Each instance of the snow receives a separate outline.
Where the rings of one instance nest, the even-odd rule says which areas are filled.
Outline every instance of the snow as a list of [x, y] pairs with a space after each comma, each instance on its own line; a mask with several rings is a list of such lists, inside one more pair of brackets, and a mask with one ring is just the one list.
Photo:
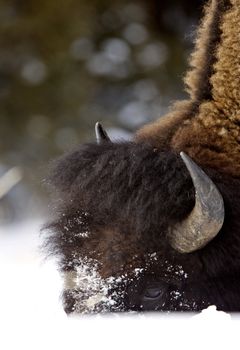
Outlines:
[[0, 227], [0, 275], [1, 279], [0, 296], [0, 350], [57, 349], [112, 349], [116, 350], [124, 348], [135, 349], [186, 349], [202, 349], [208, 347], [219, 349], [239, 349], [239, 340], [238, 331], [240, 324], [240, 317], [219, 312], [218, 313], [213, 305], [199, 314], [177, 314], [173, 315], [156, 313], [140, 315], [134, 314], [125, 314], [67, 317], [61, 307], [60, 295], [62, 287], [62, 282], [56, 268], [54, 261], [46, 261], [40, 252], [39, 247], [40, 242], [39, 233], [41, 221], [33, 221], [25, 222]]

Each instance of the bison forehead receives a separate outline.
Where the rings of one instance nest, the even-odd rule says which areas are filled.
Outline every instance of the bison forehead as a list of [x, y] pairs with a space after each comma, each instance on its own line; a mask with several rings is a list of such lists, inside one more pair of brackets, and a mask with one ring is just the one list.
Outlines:
[[[170, 151], [160, 152], [146, 144], [141, 144], [127, 142], [123, 143], [113, 143], [97, 145], [93, 144], [83, 145], [69, 154], [61, 158], [53, 164], [49, 180], [52, 185], [61, 191], [68, 192], [73, 187], [79, 190], [93, 187], [94, 191], [98, 188], [98, 192], [109, 187], [113, 192], [115, 188], [125, 190], [127, 188], [137, 189], [141, 184], [144, 191], [148, 191], [154, 189], [154, 185], [165, 184], [174, 178], [177, 184], [180, 178], [182, 181], [190, 178], [186, 169], [179, 156]], [[112, 181], [109, 181], [109, 175]]]
[[108, 222], [119, 221], [120, 217], [129, 222], [133, 222], [133, 226], [138, 224], [138, 230], [142, 228], [146, 230], [145, 224], [172, 220], [177, 221], [183, 218], [191, 209], [194, 203], [194, 188], [188, 172], [179, 156], [170, 151], [160, 152], [145, 144], [129, 143], [105, 144], [100, 145], [92, 144], [85, 145], [59, 160], [53, 168], [50, 183], [57, 189], [59, 197], [64, 199], [62, 204], [66, 212], [80, 209], [85, 212], [94, 213], [95, 220], [101, 222]]

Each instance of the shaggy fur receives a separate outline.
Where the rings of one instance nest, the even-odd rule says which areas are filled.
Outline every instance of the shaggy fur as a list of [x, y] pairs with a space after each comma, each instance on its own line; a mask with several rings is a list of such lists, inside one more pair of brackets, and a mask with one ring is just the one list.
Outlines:
[[160, 149], [171, 148], [178, 152], [184, 151], [201, 166], [210, 166], [220, 170], [225, 173], [236, 177], [240, 177], [240, 119], [239, 115], [240, 91], [240, 77], [239, 73], [240, 61], [240, 46], [238, 38], [240, 34], [240, 0], [212, 0], [205, 10], [205, 16], [198, 34], [195, 52], [192, 56], [191, 64], [192, 68], [185, 79], [190, 96], [189, 100], [176, 104], [172, 112], [166, 116], [140, 130], [137, 134], [135, 140], [139, 142], [145, 141]]
[[[59, 257], [59, 265], [66, 278], [64, 305], [66, 312], [85, 312], [78, 300], [86, 297], [79, 286], [78, 273], [85, 258], [96, 265], [100, 277], [108, 282], [113, 278], [119, 280], [125, 275], [126, 280], [109, 286], [109, 294], [114, 295], [116, 304], [121, 298], [121, 307], [114, 310], [200, 310], [212, 304], [225, 311], [240, 311], [240, 207], [239, 200], [240, 192], [239, 105], [240, 100], [239, 91], [240, 44], [238, 38], [240, 34], [240, 0], [212, 0], [205, 10], [205, 16], [199, 31], [195, 52], [192, 57], [191, 68], [185, 79], [190, 96], [189, 100], [176, 104], [174, 111], [152, 125], [145, 127], [137, 133], [134, 142], [119, 143], [87, 144], [66, 155], [53, 164], [49, 182], [55, 197], [54, 208], [55, 218], [46, 226], [48, 250]], [[218, 187], [223, 197], [226, 215], [223, 227], [217, 236], [205, 247], [190, 254], [180, 254], [170, 247], [168, 237], [169, 229], [187, 217], [194, 205], [195, 193], [191, 178], [179, 155], [179, 151], [184, 151], [204, 169]], [[141, 268], [141, 274], [135, 274]]]
[[[55, 244], [54, 251], [63, 254], [62, 267], [66, 268], [72, 260], [73, 256], [86, 254], [92, 258], [96, 258], [102, 262], [102, 275], [106, 277], [117, 273], [119, 275], [124, 271], [143, 265], [143, 256], [158, 249], [170, 250], [166, 238], [166, 231], [169, 225], [174, 224], [185, 217], [194, 205], [194, 191], [189, 174], [179, 157], [171, 152], [157, 152], [147, 145], [130, 143], [97, 145], [93, 144], [86, 145], [60, 160], [54, 168], [51, 178], [53, 184], [59, 192], [58, 215], [56, 223], [50, 224], [60, 231], [61, 238], [54, 234], [52, 239]], [[89, 231], [89, 238], [73, 238], [70, 234]], [[78, 219], [82, 212], [87, 214], [80, 225]], [[135, 256], [134, 266], [130, 267], [131, 256]], [[115, 264], [111, 264], [113, 257]]]

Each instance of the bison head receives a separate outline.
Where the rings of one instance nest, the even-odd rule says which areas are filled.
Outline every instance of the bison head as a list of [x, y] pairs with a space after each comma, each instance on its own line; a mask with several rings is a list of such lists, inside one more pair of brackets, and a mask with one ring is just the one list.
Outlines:
[[48, 237], [47, 242], [51, 251], [59, 257], [60, 268], [65, 277], [64, 305], [67, 312], [78, 312], [120, 310], [200, 310], [211, 304], [215, 304], [221, 310], [240, 310], [240, 284], [236, 278], [240, 276], [240, 245], [237, 194], [239, 187], [239, 180], [227, 177], [212, 169], [201, 170], [184, 152], [180, 155], [169, 149], [159, 150], [146, 143], [126, 142], [112, 143], [101, 125], [96, 124], [97, 142], [83, 145], [71, 153], [58, 160], [52, 169], [49, 182], [57, 195], [55, 199], [55, 219], [47, 225]]

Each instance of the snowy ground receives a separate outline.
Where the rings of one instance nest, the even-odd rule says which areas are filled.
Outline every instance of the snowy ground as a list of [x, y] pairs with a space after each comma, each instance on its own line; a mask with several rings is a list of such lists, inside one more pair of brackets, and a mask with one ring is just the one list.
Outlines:
[[239, 349], [239, 342], [240, 316], [232, 316], [216, 311], [214, 307], [211, 307], [200, 314], [182, 315], [171, 315], [151, 314], [138, 316], [134, 315], [93, 316], [89, 317], [68, 318], [62, 310], [59, 298], [62, 284], [53, 262], [47, 261], [41, 256], [38, 247], [40, 243], [39, 234], [40, 221], [31, 221], [0, 228], [0, 274], [1, 278], [0, 297], [0, 350], [57, 349], [112, 349], [116, 350], [124, 348], [131, 349], [165, 349], [202, 349], [208, 347], [220, 349]]

